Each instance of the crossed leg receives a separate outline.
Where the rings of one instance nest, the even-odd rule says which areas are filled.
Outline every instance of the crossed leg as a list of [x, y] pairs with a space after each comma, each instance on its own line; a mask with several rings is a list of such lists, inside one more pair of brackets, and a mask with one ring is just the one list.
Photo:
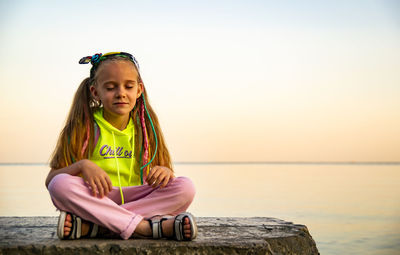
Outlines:
[[[134, 232], [143, 236], [151, 236], [151, 230], [149, 222], [145, 219], [150, 218], [155, 215], [176, 215], [182, 212], [186, 211], [193, 199], [195, 192], [193, 184], [188, 178], [182, 177], [174, 178], [165, 188], [153, 188], [147, 185], [128, 187], [123, 188], [123, 191], [126, 203], [120, 206], [121, 201], [118, 188], [114, 187], [107, 197], [100, 198], [92, 196], [90, 190], [82, 178], [65, 174], [59, 174], [53, 178], [48, 187], [51, 196], [54, 204], [58, 209], [72, 213], [79, 216], [85, 220], [82, 225], [82, 235], [85, 235], [89, 229], [89, 222], [92, 222], [109, 230], [120, 235], [124, 239], [128, 239]], [[173, 220], [167, 220], [162, 222], [164, 233], [167, 237], [172, 235], [173, 227]], [[71, 216], [67, 216], [64, 225], [64, 232], [67, 236], [71, 230]], [[186, 218], [184, 222], [184, 232], [185, 236], [190, 236], [190, 228], [189, 219]]]

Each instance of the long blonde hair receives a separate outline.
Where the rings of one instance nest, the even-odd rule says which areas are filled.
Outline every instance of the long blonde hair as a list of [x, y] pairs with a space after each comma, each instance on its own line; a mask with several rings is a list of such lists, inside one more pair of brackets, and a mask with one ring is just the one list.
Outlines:
[[[91, 76], [86, 78], [82, 81], [75, 94], [65, 125], [60, 134], [54, 151], [51, 157], [50, 166], [53, 169], [59, 169], [67, 166], [82, 159], [88, 159], [92, 154], [95, 146], [93, 113], [102, 106], [100, 102], [95, 100], [92, 96], [90, 90], [90, 86], [95, 84], [96, 71], [104, 62], [113, 61], [131, 61], [127, 59], [116, 56], [112, 56], [100, 62], [96, 68], [92, 67]], [[135, 106], [131, 112], [132, 119], [138, 134], [135, 138], [135, 156], [138, 160], [141, 167], [146, 160], [141, 157], [145, 144], [144, 144], [146, 133], [148, 138], [148, 144], [150, 148], [150, 155], [148, 155], [147, 162], [153, 157], [156, 144], [156, 140], [147, 114], [143, 114], [140, 108], [142, 105], [146, 107], [152, 121], [158, 141], [158, 147], [154, 159], [150, 164], [150, 167], [157, 165], [165, 166], [172, 169], [172, 164], [171, 159], [157, 116], [150, 104], [146, 90], [143, 83], [143, 89], [142, 96], [137, 99]], [[139, 82], [143, 82], [136, 64], [133, 64], [138, 74]], [[145, 129], [143, 130], [141, 121], [144, 117]]]

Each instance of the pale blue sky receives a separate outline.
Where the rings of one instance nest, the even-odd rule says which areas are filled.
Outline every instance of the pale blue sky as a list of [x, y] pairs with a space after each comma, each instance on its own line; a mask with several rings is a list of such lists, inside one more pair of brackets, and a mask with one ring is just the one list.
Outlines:
[[400, 14], [400, 4], [396, 1], [201, 1], [193, 2], [175, 1], [0, 1], [0, 115], [1, 123], [0, 162], [43, 162], [48, 159], [69, 109], [73, 94], [82, 79], [88, 76], [89, 66], [77, 64], [80, 57], [96, 53], [121, 50], [133, 53], [140, 62], [145, 83], [152, 103], [158, 114], [174, 160], [179, 161], [346, 161], [400, 161]]

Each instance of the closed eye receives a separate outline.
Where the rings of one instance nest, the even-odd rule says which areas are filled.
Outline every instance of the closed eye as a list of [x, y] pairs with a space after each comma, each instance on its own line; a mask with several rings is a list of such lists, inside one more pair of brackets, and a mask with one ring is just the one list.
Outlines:
[[137, 84], [133, 81], [126, 83], [125, 88], [130, 89], [131, 89]]

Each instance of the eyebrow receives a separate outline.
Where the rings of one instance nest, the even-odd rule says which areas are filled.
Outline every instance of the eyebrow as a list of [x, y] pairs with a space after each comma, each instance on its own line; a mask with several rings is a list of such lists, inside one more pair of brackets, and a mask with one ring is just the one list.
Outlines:
[[[114, 80], [110, 80], [103, 83], [105, 85], [112, 84], [113, 85], [117, 83], [118, 82], [112, 81]], [[137, 81], [133, 80], [125, 80], [124, 83], [137, 83]]]

